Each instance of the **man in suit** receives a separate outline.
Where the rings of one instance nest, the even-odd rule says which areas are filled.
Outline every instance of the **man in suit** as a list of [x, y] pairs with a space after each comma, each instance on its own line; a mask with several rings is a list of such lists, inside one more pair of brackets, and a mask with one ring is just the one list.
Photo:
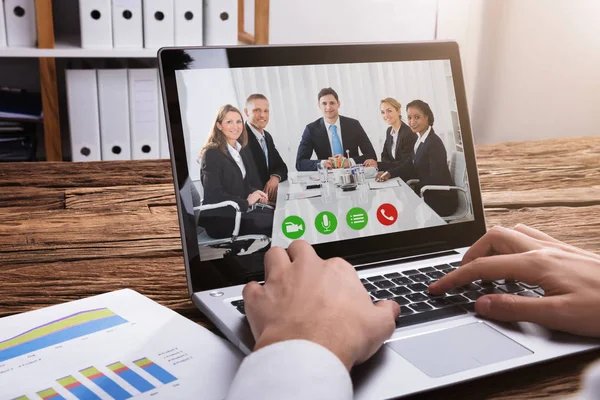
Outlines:
[[[368, 159], [376, 159], [376, 153], [365, 131], [357, 120], [339, 115], [339, 108], [341, 104], [337, 93], [331, 88], [323, 88], [318, 95], [318, 104], [324, 116], [309, 124], [305, 128], [298, 149], [296, 160], [296, 170], [301, 171], [315, 171], [319, 163], [328, 169], [333, 167], [328, 157], [350, 157], [344, 164], [345, 167], [361, 163]], [[313, 152], [316, 153], [317, 160], [311, 160]]]
[[268, 194], [270, 200], [275, 202], [279, 183], [286, 180], [288, 172], [287, 167], [275, 146], [272, 136], [265, 129], [269, 121], [269, 112], [270, 112], [268, 99], [262, 94], [252, 94], [247, 98], [246, 105], [244, 112], [247, 117], [246, 125], [246, 129], [248, 133], [248, 143], [246, 148], [242, 150], [250, 154], [256, 167], [253, 171], [249, 171], [250, 175], [249, 179], [252, 186], [263, 188], [263, 191]]

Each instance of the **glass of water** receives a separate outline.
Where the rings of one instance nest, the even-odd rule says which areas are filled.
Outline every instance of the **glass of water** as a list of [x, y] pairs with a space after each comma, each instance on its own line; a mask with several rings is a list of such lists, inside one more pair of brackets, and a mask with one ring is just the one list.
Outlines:
[[319, 162], [317, 165], [317, 169], [320, 183], [327, 183], [328, 181], [328, 170]]

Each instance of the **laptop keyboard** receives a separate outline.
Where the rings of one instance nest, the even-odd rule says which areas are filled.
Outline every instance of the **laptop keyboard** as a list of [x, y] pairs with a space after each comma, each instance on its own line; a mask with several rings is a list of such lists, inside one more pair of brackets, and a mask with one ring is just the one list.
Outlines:
[[[372, 298], [373, 303], [383, 300], [394, 300], [401, 306], [401, 315], [396, 321], [396, 327], [399, 328], [466, 314], [474, 311], [474, 303], [480, 297], [486, 294], [512, 294], [529, 297], [540, 297], [544, 295], [543, 289], [538, 286], [529, 285], [521, 282], [500, 280], [494, 281], [479, 281], [455, 288], [440, 296], [434, 296], [428, 292], [428, 286], [432, 283], [458, 267], [461, 262], [454, 262], [432, 266], [361, 278], [361, 282]], [[244, 304], [243, 300], [235, 300], [230, 303], [241, 313], [245, 315]]]

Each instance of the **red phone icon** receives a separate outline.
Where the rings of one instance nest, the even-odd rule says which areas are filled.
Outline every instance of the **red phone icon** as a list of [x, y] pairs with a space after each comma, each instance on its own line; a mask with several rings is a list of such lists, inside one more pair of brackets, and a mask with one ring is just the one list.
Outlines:
[[377, 211], [377, 218], [379, 222], [383, 225], [387, 226], [391, 225], [395, 223], [398, 217], [398, 211], [392, 204], [386, 203], [380, 206]]

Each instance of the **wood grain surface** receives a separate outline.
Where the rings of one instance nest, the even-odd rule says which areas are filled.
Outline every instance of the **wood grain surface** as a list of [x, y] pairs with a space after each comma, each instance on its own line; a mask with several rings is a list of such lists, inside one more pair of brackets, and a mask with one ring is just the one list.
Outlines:
[[[170, 164], [167, 160], [77, 163], [0, 163], [0, 317], [122, 288], [131, 288], [169, 307], [214, 331], [214, 326], [191, 304], [187, 292]], [[519, 222], [538, 228], [559, 239], [591, 251], [600, 252], [600, 137], [577, 138], [495, 144], [477, 147], [478, 166], [488, 228], [494, 225], [512, 226]], [[505, 373], [409, 398], [414, 399], [514, 399], [563, 398], [578, 389], [581, 371], [593, 360], [600, 358], [599, 350]]]

